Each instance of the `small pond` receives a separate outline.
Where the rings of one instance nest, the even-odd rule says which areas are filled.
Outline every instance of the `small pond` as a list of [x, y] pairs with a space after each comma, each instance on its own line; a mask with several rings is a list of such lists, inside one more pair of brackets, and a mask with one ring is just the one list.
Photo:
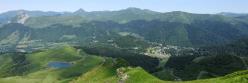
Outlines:
[[55, 68], [67, 68], [71, 66], [73, 64], [66, 62], [50, 62], [49, 64], [48, 62], [48, 67]]

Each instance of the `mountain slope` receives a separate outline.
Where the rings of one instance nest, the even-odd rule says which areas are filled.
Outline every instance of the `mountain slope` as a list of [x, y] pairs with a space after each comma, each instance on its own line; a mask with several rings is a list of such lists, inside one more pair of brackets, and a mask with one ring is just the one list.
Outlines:
[[[0, 29], [1, 35], [1, 40], [5, 39], [4, 37], [8, 36], [15, 31], [23, 30], [28, 32], [19, 33], [22, 35], [30, 35], [29, 40], [40, 40], [43, 42], [67, 42], [84, 43], [88, 43], [92, 41], [96, 41], [105, 42], [112, 40], [118, 39], [118, 37], [122, 37], [121, 33], [125, 32], [132, 36], [143, 39], [146, 41], [159, 43], [165, 45], [187, 46], [194, 47], [199, 47], [219, 45], [224, 45], [233, 42], [237, 40], [248, 36], [248, 29], [246, 24], [240, 23], [233, 24], [229, 22], [221, 21], [216, 21], [212, 20], [208, 21], [199, 21], [188, 24], [177, 22], [166, 22], [157, 20], [149, 21], [140, 20], [136, 21], [131, 21], [125, 24], [119, 24], [115, 22], [107, 21], [109, 22], [103, 22], [95, 21], [86, 23], [82, 23], [76, 26], [71, 26], [64, 24], [58, 24], [54, 25], [44, 28], [37, 29], [29, 28], [14, 28], [15, 26], [20, 27], [23, 25], [9, 24], [4, 26]], [[19, 36], [21, 40], [24, 36]], [[67, 37], [72, 38], [71, 40]]]

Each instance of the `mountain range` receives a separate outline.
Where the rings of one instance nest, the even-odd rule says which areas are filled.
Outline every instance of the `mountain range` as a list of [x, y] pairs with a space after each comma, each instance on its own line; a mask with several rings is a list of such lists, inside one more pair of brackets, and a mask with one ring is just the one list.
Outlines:
[[[115, 32], [127, 32], [136, 34], [142, 37], [146, 40], [153, 42], [157, 42], [163, 44], [175, 45], [184, 46], [191, 46], [196, 47], [209, 45], [213, 45], [226, 44], [247, 36], [248, 32], [247, 25], [248, 27], [247, 19], [242, 15], [244, 17], [234, 17], [227, 14], [195, 14], [177, 11], [175, 12], [162, 13], [149, 10], [144, 10], [136, 8], [129, 8], [124, 10], [116, 11], [103, 11], [87, 12], [81, 9], [77, 11], [72, 13], [66, 12], [51, 12], [31, 11], [27, 11], [23, 10], [6, 12], [0, 15], [0, 21], [2, 24], [2, 28], [5, 28], [4, 24], [9, 22], [10, 23], [18, 23], [14, 20], [22, 20], [15, 18], [21, 14], [27, 14], [28, 18], [21, 24], [31, 29], [36, 28], [42, 28], [40, 29], [36, 29], [36, 31], [53, 27], [60, 25], [66, 27], [78, 27], [69, 30], [77, 30], [75, 31], [70, 31], [74, 33], [78, 31], [77, 28], [86, 27], [96, 27], [96, 29], [105, 28], [105, 30], [99, 32], [103, 34], [108, 31]], [[65, 35], [74, 35], [80, 37], [85, 35], [78, 35], [67, 32], [69, 34], [62, 34]], [[48, 34], [39, 34], [39, 36], [46, 35]], [[49, 30], [53, 33], [57, 32]], [[37, 31], [32, 33], [38, 33]], [[56, 38], [50, 38], [57, 40]], [[59, 36], [62, 37], [62, 35]]]

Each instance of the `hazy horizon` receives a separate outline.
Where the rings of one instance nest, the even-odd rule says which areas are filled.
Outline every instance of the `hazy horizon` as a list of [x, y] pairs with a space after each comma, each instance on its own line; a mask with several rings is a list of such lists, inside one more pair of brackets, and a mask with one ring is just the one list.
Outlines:
[[155, 0], [151, 1], [139, 0], [117, 0], [119, 1], [113, 0], [108, 0], [102, 1], [98, 0], [84, 1], [74, 0], [76, 1], [59, 0], [55, 0], [51, 1], [47, 0], [42, 0], [37, 1], [29, 0], [22, 1], [12, 0], [0, 0], [0, 13], [1, 13], [14, 10], [28, 10], [32, 11], [37, 10], [42, 11], [46, 11], [67, 12], [73, 12], [81, 8], [85, 10], [86, 11], [106, 11], [104, 10], [114, 11], [124, 9], [131, 7], [133, 7], [143, 9], [148, 9], [153, 11], [162, 12], [181, 11], [193, 13], [204, 13], [213, 14], [222, 12], [243, 13], [248, 13], [247, 5], [248, 1], [246, 0], [235, 0], [237, 1], [229, 0], [207, 0], [209, 1], [203, 0], [189, 0], [185, 1], [179, 0]]

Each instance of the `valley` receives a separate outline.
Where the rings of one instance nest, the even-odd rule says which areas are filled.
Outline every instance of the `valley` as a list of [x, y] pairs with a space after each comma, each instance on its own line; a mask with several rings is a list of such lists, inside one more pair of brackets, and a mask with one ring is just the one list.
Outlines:
[[213, 14], [197, 14], [178, 11], [162, 13], [146, 9], [132, 8], [128, 8], [116, 11], [96, 11], [88, 12], [81, 9], [74, 12], [49, 12], [21, 10], [11, 11], [0, 14], [0, 83], [244, 83], [248, 82], [247, 76], [248, 60], [248, 21], [246, 18], [247, 15], [235, 15], [227, 13]]

